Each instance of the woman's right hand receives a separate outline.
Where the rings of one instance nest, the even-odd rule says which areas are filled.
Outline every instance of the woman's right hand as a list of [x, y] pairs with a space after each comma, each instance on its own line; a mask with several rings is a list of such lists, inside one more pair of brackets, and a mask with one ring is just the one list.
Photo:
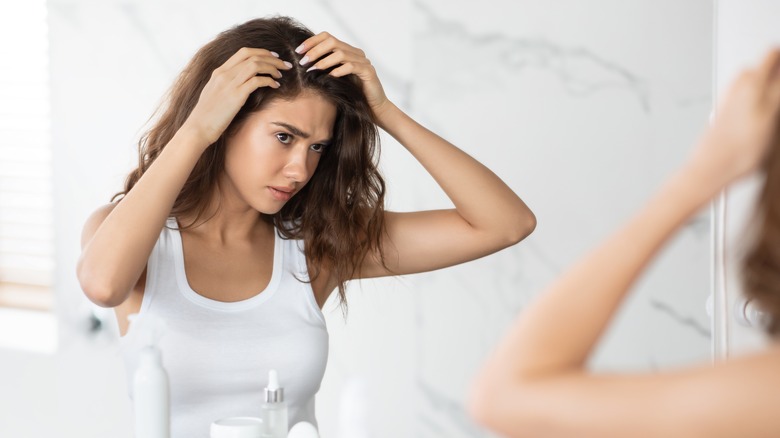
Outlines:
[[780, 50], [774, 49], [767, 54], [759, 67], [743, 71], [728, 89], [718, 106], [710, 127], [706, 130], [699, 145], [694, 151], [691, 164], [694, 168], [704, 172], [719, 189], [756, 169], [765, 159], [771, 147], [778, 147], [778, 117], [780, 113]]
[[282, 76], [281, 70], [287, 70], [292, 68], [292, 63], [279, 59], [276, 53], [263, 49], [245, 47], [239, 50], [222, 65], [213, 71], [210, 79], [203, 89], [196, 105], [182, 128], [191, 129], [209, 145], [215, 142], [222, 134], [245, 103], [249, 95], [258, 88], [263, 87], [279, 88], [280, 84], [275, 80]]

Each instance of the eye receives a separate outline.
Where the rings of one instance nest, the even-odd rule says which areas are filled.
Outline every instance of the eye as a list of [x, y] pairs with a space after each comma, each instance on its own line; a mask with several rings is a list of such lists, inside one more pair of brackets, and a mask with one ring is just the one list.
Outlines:
[[289, 134], [285, 133], [281, 132], [283, 133], [277, 133], [276, 136], [279, 141], [284, 144], [289, 144], [292, 142], [293, 136]]
[[322, 153], [326, 148], [326, 145], [324, 144], [314, 144], [310, 146], [310, 148], [311, 150], [318, 153]]

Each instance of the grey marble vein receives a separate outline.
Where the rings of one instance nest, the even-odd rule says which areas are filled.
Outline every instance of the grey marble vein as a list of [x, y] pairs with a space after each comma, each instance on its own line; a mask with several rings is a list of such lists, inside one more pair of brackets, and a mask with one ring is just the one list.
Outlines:
[[704, 212], [689, 220], [684, 226], [683, 229], [692, 233], [695, 237], [705, 239], [709, 239], [710, 233], [711, 218], [709, 212]]
[[682, 315], [669, 305], [668, 304], [656, 299], [650, 299], [649, 301], [651, 308], [670, 317], [682, 326], [690, 328], [696, 333], [709, 340], [711, 337], [711, 332], [709, 328], [702, 325], [692, 317], [686, 317]]
[[[495, 58], [488, 61], [491, 65], [503, 65], [507, 70], [518, 71], [531, 67], [549, 70], [559, 78], [568, 92], [573, 96], [589, 95], [608, 89], [622, 89], [633, 94], [644, 111], [650, 112], [649, 86], [636, 74], [616, 62], [603, 58], [587, 48], [575, 46], [571, 47], [553, 43], [540, 38], [513, 38], [498, 33], [477, 35], [466, 29], [464, 25], [438, 17], [433, 10], [420, 1], [416, 1], [412, 4], [423, 14], [427, 21], [430, 35], [438, 37], [446, 37], [447, 40], [466, 41], [466, 46], [478, 47], [480, 53], [485, 54], [488, 47], [493, 49], [490, 54]], [[586, 70], [592, 72], [589, 76], [585, 74]]]
[[552, 257], [544, 250], [532, 240], [520, 242], [526, 250], [533, 254], [533, 255], [548, 271], [552, 275], [558, 275], [564, 269], [559, 263], [555, 262], [553, 257]]

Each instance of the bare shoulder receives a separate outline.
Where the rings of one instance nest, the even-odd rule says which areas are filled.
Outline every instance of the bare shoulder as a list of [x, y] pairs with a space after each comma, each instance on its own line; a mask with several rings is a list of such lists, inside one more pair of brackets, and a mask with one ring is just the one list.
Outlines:
[[87, 219], [82, 229], [81, 242], [82, 250], [94, 235], [97, 230], [106, 218], [113, 210], [117, 204], [115, 203], [109, 203], [97, 208]]

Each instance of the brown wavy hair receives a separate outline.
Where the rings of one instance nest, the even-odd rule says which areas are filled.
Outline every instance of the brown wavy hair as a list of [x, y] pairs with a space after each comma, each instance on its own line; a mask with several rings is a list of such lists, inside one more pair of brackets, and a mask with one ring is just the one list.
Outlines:
[[381, 238], [384, 231], [384, 205], [385, 183], [377, 168], [379, 153], [378, 131], [359, 79], [353, 75], [337, 78], [327, 75], [331, 69], [308, 72], [298, 62], [301, 57], [293, 50], [314, 33], [290, 17], [271, 17], [251, 20], [223, 32], [197, 52], [170, 89], [151, 127], [139, 140], [139, 166], [128, 175], [123, 191], [116, 194], [112, 200], [122, 197], [129, 192], [188, 118], [212, 73], [242, 47], [261, 48], [279, 53], [281, 59], [292, 62], [293, 68], [284, 72], [278, 89], [263, 87], [253, 92], [220, 138], [206, 149], [195, 166], [173, 205], [171, 215], [177, 217], [195, 217], [190, 227], [202, 219], [224, 169], [226, 141], [237, 132], [249, 115], [260, 110], [273, 99], [293, 99], [305, 90], [319, 93], [337, 108], [332, 141], [323, 154], [311, 179], [277, 214], [265, 218], [273, 223], [283, 238], [304, 240], [306, 259], [312, 273], [311, 280], [317, 279], [324, 266], [335, 276], [341, 305], [346, 309], [345, 283], [357, 273], [361, 264], [371, 251], [376, 251], [383, 265]]
[[757, 200], [755, 213], [751, 224], [752, 234], [742, 265], [742, 280], [744, 292], [748, 299], [754, 299], [766, 314], [766, 331], [774, 338], [780, 337], [780, 136], [778, 131], [780, 122], [776, 122], [776, 130], [773, 144], [764, 163], [764, 181]]

